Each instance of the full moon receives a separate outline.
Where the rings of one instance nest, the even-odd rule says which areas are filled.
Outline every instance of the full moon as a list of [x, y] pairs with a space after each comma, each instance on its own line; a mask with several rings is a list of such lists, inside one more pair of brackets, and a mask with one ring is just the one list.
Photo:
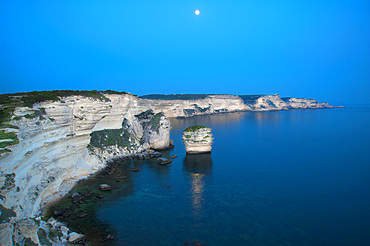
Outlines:
[[196, 15], [199, 15], [200, 13], [199, 9], [198, 11], [197, 9], [195, 12]]

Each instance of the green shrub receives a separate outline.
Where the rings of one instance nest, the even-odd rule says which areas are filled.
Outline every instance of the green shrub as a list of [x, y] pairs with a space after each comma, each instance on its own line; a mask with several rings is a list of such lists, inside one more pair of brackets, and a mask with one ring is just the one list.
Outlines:
[[151, 128], [154, 131], [159, 132], [160, 125], [159, 123], [162, 116], [164, 116], [164, 113], [162, 112], [158, 113], [149, 121], [149, 122], [147, 126]]
[[191, 126], [185, 129], [184, 132], [184, 133], [187, 132], [194, 132], [198, 130], [203, 128], [207, 128], [206, 126], [200, 125], [193, 125], [195, 126]]
[[16, 134], [13, 132], [5, 132], [5, 130], [0, 130], [0, 140], [6, 139], [10, 139], [13, 141], [10, 141], [0, 142], [0, 148], [4, 148], [4, 147], [12, 145], [17, 144], [19, 143], [19, 139], [18, 139]]
[[52, 246], [52, 245], [49, 241], [47, 237], [46, 231], [44, 229], [40, 228], [37, 233], [39, 240], [41, 244], [41, 245], [46, 246]]
[[[104, 91], [103, 92], [94, 90], [95, 91], [84, 91], [62, 90], [56, 90], [52, 91], [37, 91], [20, 93], [8, 94], [4, 94], [0, 95], [0, 103], [1, 107], [0, 114], [0, 127], [8, 123], [10, 120], [15, 108], [18, 107], [27, 107], [32, 108], [34, 104], [46, 101], [59, 101], [65, 103], [62, 99], [63, 97], [74, 96], [80, 96], [98, 99], [98, 100], [103, 101], [109, 102], [110, 100], [103, 94], [128, 94], [125, 92], [118, 92], [110, 90]], [[38, 117], [38, 115], [35, 116], [31, 114], [32, 115], [26, 116], [32, 118]], [[14, 120], [19, 120], [21, 117], [15, 117]], [[41, 115], [44, 115], [46, 113], [41, 111]]]
[[131, 145], [129, 140], [131, 136], [127, 129], [104, 129], [106, 130], [96, 131], [91, 133], [90, 136], [91, 136], [90, 143], [90, 148], [93, 147], [99, 147], [99, 148], [118, 145], [122, 147]]
[[134, 116], [136, 117], [140, 120], [150, 119], [155, 116], [154, 115], [154, 114], [153, 110], [150, 109], [137, 115]]

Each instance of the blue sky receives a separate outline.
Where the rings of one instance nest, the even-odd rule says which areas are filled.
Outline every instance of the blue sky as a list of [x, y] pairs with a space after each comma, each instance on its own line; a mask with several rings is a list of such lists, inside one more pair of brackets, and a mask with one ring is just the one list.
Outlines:
[[[97, 1], [51, 0], [0, 0], [0, 93], [40, 90], [66, 89], [85, 90], [110, 90], [126, 91], [140, 95], [156, 93], [168, 94], [173, 93], [278, 94], [284, 96], [309, 97], [331, 102], [369, 102], [370, 80], [370, 0], [309, 1], [247, 0], [210, 1], [176, 0]], [[200, 16], [193, 14], [196, 9], [200, 10]]]

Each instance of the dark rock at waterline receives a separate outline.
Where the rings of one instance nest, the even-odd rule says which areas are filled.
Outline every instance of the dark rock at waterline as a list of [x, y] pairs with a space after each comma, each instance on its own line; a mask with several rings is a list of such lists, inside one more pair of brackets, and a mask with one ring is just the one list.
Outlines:
[[97, 194], [96, 197], [100, 199], [104, 197], [103, 196], [102, 194]]
[[138, 172], [139, 170], [139, 168], [133, 168], [131, 169], [127, 169], [127, 171], [129, 171]]
[[170, 143], [168, 149], [173, 149], [174, 147], [174, 142], [171, 138], [170, 141]]
[[153, 152], [151, 155], [151, 157], [160, 157], [162, 154], [159, 152]]
[[156, 162], [158, 164], [163, 165], [168, 164], [172, 162], [172, 159], [164, 158], [158, 158]]
[[99, 187], [101, 191], [111, 191], [112, 189], [110, 185], [106, 184], [101, 184]]
[[150, 159], [150, 154], [146, 152], [143, 153], [143, 158], [147, 160]]
[[136, 154], [135, 157], [140, 160], [143, 160], [144, 158], [143, 154]]

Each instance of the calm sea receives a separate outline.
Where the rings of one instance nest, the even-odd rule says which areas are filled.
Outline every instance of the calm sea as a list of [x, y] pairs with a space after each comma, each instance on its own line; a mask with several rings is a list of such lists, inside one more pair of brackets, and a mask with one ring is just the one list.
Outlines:
[[[88, 187], [96, 189], [100, 183], [110, 183], [114, 191], [104, 193], [104, 198], [89, 204], [88, 217], [80, 219], [70, 217], [69, 223], [82, 230], [88, 228], [91, 232], [104, 225], [104, 233], [114, 235], [114, 240], [105, 240], [95, 243], [110, 245], [228, 245], [370, 245], [370, 107], [358, 106], [349, 106], [345, 109], [297, 110], [273, 112], [253, 112], [233, 113], [171, 120], [172, 126], [171, 137], [176, 145], [173, 150], [163, 152], [164, 156], [177, 155], [173, 162], [166, 166], [156, 165], [155, 160], [123, 162], [115, 172], [82, 182], [76, 189], [82, 191]], [[212, 154], [196, 155], [186, 155], [181, 138], [182, 132], [187, 126], [200, 124], [212, 127], [214, 138]], [[130, 172], [126, 169], [138, 166], [140, 172]], [[128, 176], [117, 183], [116, 176]]]

